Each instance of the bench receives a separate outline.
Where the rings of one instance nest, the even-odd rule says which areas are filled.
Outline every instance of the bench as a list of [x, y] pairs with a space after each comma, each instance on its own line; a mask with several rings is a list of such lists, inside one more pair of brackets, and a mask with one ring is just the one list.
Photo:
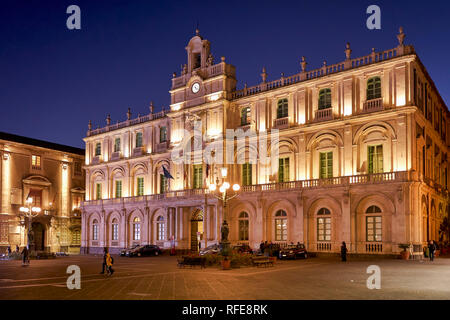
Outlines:
[[261, 256], [257, 256], [259, 257], [254, 257], [252, 258], [252, 262], [253, 266], [259, 267], [262, 266], [266, 267], [271, 266], [273, 266], [273, 261], [271, 260], [267, 257]]
[[178, 264], [178, 267], [183, 268], [186, 266], [192, 266], [190, 267], [199, 266], [202, 268], [206, 268], [206, 258], [204, 257], [199, 257], [181, 256], [183, 257], [177, 259]]

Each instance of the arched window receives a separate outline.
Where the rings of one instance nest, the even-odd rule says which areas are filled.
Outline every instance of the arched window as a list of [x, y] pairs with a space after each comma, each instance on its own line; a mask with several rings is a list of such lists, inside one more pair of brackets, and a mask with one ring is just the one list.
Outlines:
[[280, 210], [276, 212], [275, 217], [275, 240], [278, 241], [287, 241], [287, 215], [285, 211], [284, 210]]
[[250, 124], [250, 107], [245, 107], [241, 109], [241, 126], [242, 126]]
[[382, 210], [377, 206], [373, 205], [366, 208], [366, 242], [378, 242], [382, 241], [382, 215], [381, 217]]
[[241, 212], [239, 215], [239, 240], [242, 241], [248, 241], [249, 239], [249, 217], [248, 213], [244, 212]]
[[367, 100], [369, 100], [381, 98], [381, 81], [380, 77], [373, 77], [367, 80]]
[[366, 211], [366, 213], [370, 214], [373, 213], [380, 213], [382, 212], [380, 208], [378, 206], [373, 205], [369, 207], [368, 207]]
[[162, 241], [165, 240], [165, 235], [164, 220], [163, 216], [159, 216], [157, 219], [157, 239], [158, 241]]
[[317, 217], [317, 240], [320, 241], [331, 241], [331, 216], [330, 218], [331, 213], [329, 209], [325, 208], [322, 208], [318, 210], [317, 215], [321, 217]]
[[288, 117], [288, 99], [286, 98], [282, 99], [280, 99], [278, 100], [277, 109], [277, 119]]
[[140, 224], [140, 219], [139, 217], [135, 217], [133, 221], [133, 240], [140, 240], [140, 229], [141, 231]]
[[112, 240], [114, 240], [114, 241], [119, 239], [119, 226], [118, 221], [115, 217], [112, 221]]
[[325, 88], [327, 89], [321, 89], [319, 92], [319, 96], [318, 109], [320, 110], [324, 109], [331, 108], [331, 89], [329, 88]]
[[99, 232], [98, 221], [99, 220], [95, 219], [93, 221], [92, 232], [93, 230], [92, 239], [94, 240], [98, 240], [99, 238]]

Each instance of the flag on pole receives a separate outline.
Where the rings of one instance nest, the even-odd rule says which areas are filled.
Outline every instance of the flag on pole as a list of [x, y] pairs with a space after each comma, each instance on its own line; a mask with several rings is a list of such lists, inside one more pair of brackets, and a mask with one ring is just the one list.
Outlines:
[[163, 171], [165, 178], [170, 179], [174, 179], [172, 176], [167, 170], [164, 166], [162, 166], [163, 170]]

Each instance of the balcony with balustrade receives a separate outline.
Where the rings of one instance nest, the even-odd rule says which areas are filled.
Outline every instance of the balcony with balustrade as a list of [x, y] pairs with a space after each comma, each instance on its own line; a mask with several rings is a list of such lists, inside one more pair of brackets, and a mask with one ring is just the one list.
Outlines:
[[289, 127], [289, 117], [282, 117], [284, 118], [279, 118], [274, 120], [274, 128], [279, 129], [285, 129]]
[[330, 106], [329, 108], [318, 110], [315, 111], [315, 116], [314, 120], [315, 122], [319, 122], [331, 120], [333, 119], [333, 110]]
[[[284, 191], [296, 191], [312, 189], [328, 188], [375, 184], [398, 183], [411, 181], [414, 178], [412, 172], [406, 171], [398, 171], [396, 172], [391, 172], [372, 174], [367, 174], [348, 176], [344, 176], [322, 179], [299, 180], [286, 182], [262, 184], [242, 186], [241, 194], [260, 193], [268, 193]], [[195, 200], [204, 201], [204, 195], [210, 193], [209, 189], [186, 189], [182, 190], [171, 191], [161, 194], [157, 194], [117, 198], [85, 201], [82, 205], [87, 206], [122, 204], [141, 202], [145, 203], [165, 200], [163, 201], [190, 200]]]
[[383, 103], [383, 98], [376, 98], [378, 99], [373, 99], [365, 101], [363, 105], [363, 113], [366, 113], [380, 111], [384, 110]]

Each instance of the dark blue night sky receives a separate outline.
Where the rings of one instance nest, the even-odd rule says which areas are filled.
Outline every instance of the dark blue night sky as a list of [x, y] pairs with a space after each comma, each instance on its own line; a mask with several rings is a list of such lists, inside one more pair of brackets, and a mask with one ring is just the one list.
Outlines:
[[[239, 89], [246, 82], [250, 86], [260, 82], [261, 69], [265, 65], [271, 81], [279, 77], [282, 71], [288, 76], [300, 72], [300, 56], [306, 56], [309, 70], [320, 67], [325, 58], [329, 65], [344, 60], [345, 43], [350, 41], [354, 57], [369, 54], [372, 47], [382, 50], [398, 46], [396, 36], [399, 26], [403, 26], [406, 34], [405, 44], [413, 44], [447, 104], [450, 99], [450, 41], [450, 1], [444, 1], [244, 1], [199, 1], [183, 2], [173, 1], [39, 0], [2, 0], [0, 7], [0, 103], [1, 111], [0, 130], [26, 136], [84, 148], [83, 140], [89, 119], [93, 120], [94, 128], [105, 125], [106, 114], [110, 113], [113, 123], [126, 119], [127, 108], [132, 107], [133, 117], [147, 113], [149, 103], [152, 99], [158, 111], [162, 105], [168, 106], [172, 72], [180, 73], [180, 65], [186, 62], [185, 46], [193, 35], [198, 20], [201, 35], [210, 41], [215, 62], [220, 61], [220, 56], [225, 56], [227, 62], [236, 66]], [[366, 25], [366, 7], [374, 3], [381, 7], [382, 21], [381, 30], [367, 30]], [[81, 30], [67, 30], [66, 25], [66, 9], [71, 3], [81, 7]]]

